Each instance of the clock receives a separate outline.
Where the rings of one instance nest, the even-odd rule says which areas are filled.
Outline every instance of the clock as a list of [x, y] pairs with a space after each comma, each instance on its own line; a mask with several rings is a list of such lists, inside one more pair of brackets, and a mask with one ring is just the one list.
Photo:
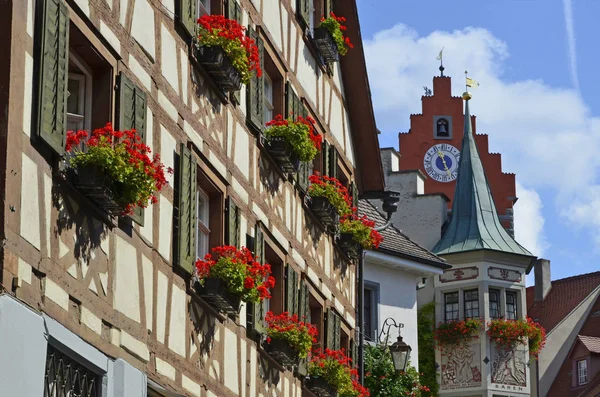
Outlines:
[[446, 183], [454, 181], [457, 177], [458, 171], [458, 165], [460, 157], [460, 151], [455, 147], [449, 144], [436, 144], [427, 151], [424, 157], [424, 168], [427, 174], [436, 181]]

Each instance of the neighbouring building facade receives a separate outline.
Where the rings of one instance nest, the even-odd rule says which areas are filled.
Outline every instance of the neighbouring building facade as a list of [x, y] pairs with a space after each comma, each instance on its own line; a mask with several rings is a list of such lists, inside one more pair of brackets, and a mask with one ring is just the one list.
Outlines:
[[527, 287], [527, 307], [528, 315], [547, 329], [547, 342], [532, 370], [532, 397], [561, 397], [565, 396], [596, 397], [600, 395], [600, 272], [589, 273], [558, 280], [551, 280], [550, 261], [539, 261], [535, 266], [535, 286]]
[[[149, 396], [242, 397], [310, 395], [302, 386], [303, 372], [283, 368], [262, 348], [264, 305], [243, 305], [237, 316], [225, 316], [197, 295], [192, 277], [194, 260], [218, 245], [250, 246], [272, 266], [276, 284], [267, 308], [277, 313], [287, 310], [306, 315], [321, 333], [316, 346], [352, 349], [356, 344], [356, 266], [345, 258], [304, 201], [308, 175], [314, 170], [335, 177], [359, 193], [383, 191], [384, 182], [355, 0], [9, 0], [0, 5], [3, 55], [0, 99], [4, 113], [0, 136], [4, 204], [0, 210], [2, 242], [0, 313], [0, 395], [53, 396], [60, 383], [83, 396]], [[175, 170], [155, 204], [129, 217], [110, 216], [74, 186], [65, 171], [64, 148], [66, 129], [98, 129], [110, 121], [119, 129], [135, 129], [167, 166]], [[192, 42], [195, 19], [204, 14], [223, 14], [242, 23], [258, 41], [264, 74], [236, 93], [225, 94], [197, 61]], [[260, 129], [275, 114], [311, 115], [325, 143], [320, 155], [293, 177], [282, 173], [261, 145]], [[311, 37], [312, 28], [329, 10], [347, 18], [347, 33], [355, 47], [338, 63], [325, 64]]]
[[[436, 305], [436, 323], [451, 322], [479, 318], [484, 324], [493, 319], [524, 319], [527, 314], [525, 286], [525, 276], [534, 265], [536, 258], [512, 238], [501, 224], [472, 129], [469, 108], [470, 93], [464, 93], [465, 104], [464, 127], [456, 188], [453, 198], [452, 216], [443, 236], [432, 251], [446, 260], [453, 268], [434, 278], [434, 294]], [[531, 392], [530, 360], [527, 346], [518, 345], [508, 350], [493, 343], [483, 327], [472, 340], [465, 344], [443, 346], [436, 353], [436, 361], [439, 366], [440, 396], [485, 396], [489, 397], [526, 396]]]
[[[442, 193], [449, 198], [447, 208], [451, 211], [461, 152], [460, 148], [463, 135], [464, 123], [462, 99], [458, 96], [452, 96], [451, 87], [451, 77], [441, 75], [433, 78], [433, 92], [428, 90], [422, 98], [422, 113], [410, 115], [410, 128], [408, 132], [399, 134], [399, 149], [400, 157], [398, 163], [399, 171], [420, 171], [427, 176], [423, 183], [424, 194]], [[484, 134], [476, 134], [476, 120], [474, 115], [471, 120], [474, 138], [479, 151], [500, 220], [511, 236], [514, 236], [513, 206], [517, 200], [514, 174], [502, 172], [501, 153], [489, 153], [488, 144], [488, 136]]]
[[[384, 343], [387, 336], [389, 345], [396, 341], [398, 329], [392, 328], [388, 329], [384, 328], [385, 321], [390, 317], [395, 323], [404, 325], [400, 330], [403, 341], [411, 347], [410, 365], [418, 369], [418, 350], [417, 287], [424, 277], [430, 277], [443, 274], [443, 270], [451, 268], [444, 260], [412, 241], [392, 225], [381, 232], [384, 239], [379, 248], [364, 251], [364, 328], [365, 340], [371, 343]], [[376, 222], [376, 226], [380, 227], [386, 224], [386, 220], [370, 202], [362, 199], [359, 203], [359, 214], [364, 215]]]

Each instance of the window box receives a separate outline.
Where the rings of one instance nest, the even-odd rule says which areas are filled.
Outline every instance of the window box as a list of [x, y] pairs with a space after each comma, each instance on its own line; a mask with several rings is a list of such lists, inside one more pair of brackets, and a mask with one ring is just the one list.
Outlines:
[[92, 201], [110, 215], [119, 215], [124, 212], [124, 207], [117, 203], [116, 199], [119, 195], [119, 184], [107, 176], [102, 170], [97, 167], [89, 166], [83, 167], [69, 168], [68, 173], [69, 177], [77, 189], [86, 197]]
[[323, 379], [322, 377], [311, 376], [306, 380], [305, 387], [318, 397], [333, 397], [337, 396], [337, 390], [333, 388], [330, 384]]
[[337, 210], [331, 203], [327, 198], [320, 196], [316, 197], [310, 197], [309, 207], [311, 211], [315, 214], [326, 227], [335, 227], [339, 222], [339, 218]]
[[333, 63], [339, 61], [339, 51], [337, 46], [330, 32], [324, 27], [319, 27], [314, 29], [313, 40], [321, 55], [326, 63]]
[[240, 90], [242, 83], [242, 77], [239, 71], [235, 68], [230, 60], [225, 54], [224, 50], [218, 46], [201, 46], [196, 49], [195, 54], [196, 58], [199, 63], [211, 77], [214, 82], [222, 91], [226, 93]]
[[197, 291], [200, 296], [218, 311], [230, 315], [237, 315], [240, 309], [241, 297], [233, 294], [228, 291], [225, 281], [219, 278], [213, 278], [209, 277], [204, 280], [204, 285], [197, 285]]
[[354, 235], [351, 233], [340, 233], [339, 237], [337, 238], [337, 242], [338, 246], [343, 253], [351, 260], [358, 259], [360, 250], [360, 245], [354, 239]]
[[265, 144], [265, 148], [270, 155], [281, 169], [285, 173], [297, 173], [300, 165], [300, 162], [293, 152], [293, 149], [286, 139], [285, 137], [270, 137]]
[[292, 348], [288, 342], [283, 340], [277, 339], [273, 339], [270, 343], [266, 343], [265, 347], [265, 351], [269, 353], [274, 359], [278, 361], [281, 365], [290, 367], [298, 364], [299, 360], [298, 353]]

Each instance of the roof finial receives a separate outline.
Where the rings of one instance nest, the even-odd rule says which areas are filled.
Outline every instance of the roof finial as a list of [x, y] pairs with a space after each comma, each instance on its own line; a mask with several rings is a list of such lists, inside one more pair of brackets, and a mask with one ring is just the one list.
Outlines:
[[466, 90], [463, 94], [462, 98], [466, 101], [470, 100], [472, 97], [471, 93], [467, 91], [469, 87], [476, 88], [479, 86], [479, 83], [473, 79], [469, 78], [468, 75], [468, 71], [465, 70], [465, 79]]
[[436, 59], [440, 61], [440, 65], [439, 69], [441, 73], [441, 77], [444, 77], [444, 71], [445, 69], [443, 65], [443, 52], [444, 46], [440, 51], [438, 56]]

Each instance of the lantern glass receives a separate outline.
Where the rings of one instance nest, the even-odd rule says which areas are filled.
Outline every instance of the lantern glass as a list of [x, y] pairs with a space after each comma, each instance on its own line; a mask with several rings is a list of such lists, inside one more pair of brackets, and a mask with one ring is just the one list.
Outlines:
[[392, 355], [393, 364], [397, 372], [401, 372], [405, 371], [409, 360], [411, 350], [410, 346], [403, 342], [401, 337], [399, 337], [399, 340], [390, 346], [390, 351]]

